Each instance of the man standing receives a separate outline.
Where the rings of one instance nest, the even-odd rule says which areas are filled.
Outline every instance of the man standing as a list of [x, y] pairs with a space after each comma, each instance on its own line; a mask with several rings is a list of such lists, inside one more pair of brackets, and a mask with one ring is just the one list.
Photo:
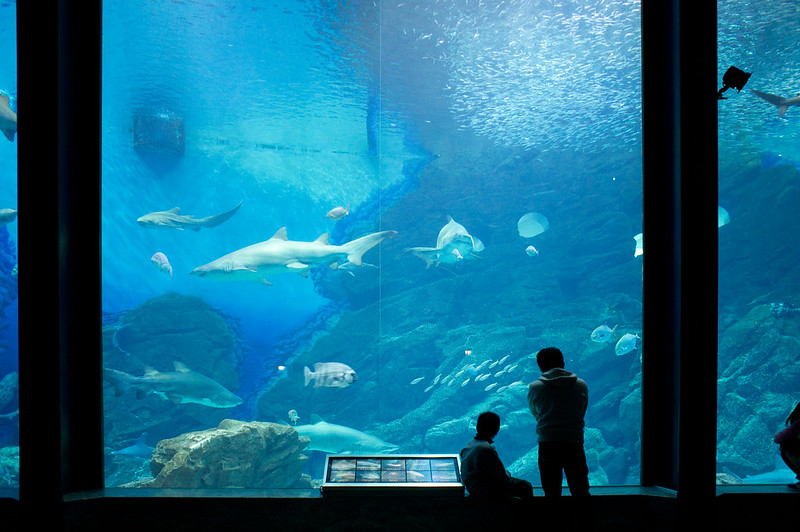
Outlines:
[[539, 456], [538, 460], [542, 486], [546, 497], [559, 497], [561, 493], [563, 470], [572, 496], [576, 497], [589, 497], [588, 469], [583, 444], [584, 417], [588, 403], [588, 389], [586, 383], [576, 375], [564, 369], [563, 353], [556, 347], [547, 347], [537, 352], [537, 363], [542, 373], [541, 377], [529, 385], [528, 398], [528, 405], [537, 422], [537, 431], [539, 447]]
[[527, 498], [533, 496], [532, 485], [527, 481], [510, 476], [507, 472], [494, 447], [491, 445], [500, 428], [500, 418], [495, 412], [485, 412], [479, 415], [477, 422], [477, 434], [460, 453], [462, 479], [470, 495], [480, 497], [506, 497]]

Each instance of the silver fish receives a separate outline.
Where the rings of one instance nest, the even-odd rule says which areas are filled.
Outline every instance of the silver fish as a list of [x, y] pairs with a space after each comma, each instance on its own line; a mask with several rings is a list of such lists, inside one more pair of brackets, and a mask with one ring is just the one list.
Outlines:
[[337, 362], [324, 362], [322, 363], [315, 363], [313, 373], [308, 367], [304, 367], [304, 376], [305, 382], [304, 386], [308, 386], [309, 382], [313, 379], [315, 381], [314, 388], [323, 387], [343, 388], [348, 386], [357, 380], [357, 375], [355, 371], [345, 364]]
[[626, 333], [617, 343], [615, 347], [615, 353], [617, 356], [621, 356], [639, 348], [639, 344], [638, 340], [641, 338], [637, 335], [639, 334]]
[[591, 335], [591, 340], [600, 343], [604, 343], [610, 340], [615, 335], [614, 333], [616, 326], [613, 329], [608, 327], [606, 324], [604, 324], [594, 329]]

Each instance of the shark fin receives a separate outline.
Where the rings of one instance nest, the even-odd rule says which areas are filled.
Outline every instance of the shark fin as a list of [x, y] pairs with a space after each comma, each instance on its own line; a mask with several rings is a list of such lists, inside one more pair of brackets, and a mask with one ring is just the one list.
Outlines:
[[262, 284], [270, 286], [274, 286], [272, 284], [265, 279], [262, 279], [261, 282]]
[[270, 239], [270, 240], [274, 239], [287, 241], [288, 239], [287, 234], [286, 227], [281, 227]]
[[4, 135], [5, 135], [7, 139], [13, 142], [14, 140], [14, 136], [16, 132], [16, 129], [8, 128], [2, 128], [2, 131]]
[[166, 212], [174, 214], [180, 214], [180, 207], [175, 207], [171, 209], [170, 209], [167, 211]]
[[337, 270], [338, 268], [338, 263], [337, 261], [333, 261], [333, 262], [329, 264], [329, 267], [333, 270]]
[[149, 366], [148, 366], [146, 367], [145, 368], [144, 375], [147, 376], [151, 376], [159, 374], [159, 373], [156, 369]]
[[778, 107], [779, 109], [779, 117], [783, 117], [786, 112], [788, 108], [788, 106], [782, 105]]
[[186, 365], [181, 362], [177, 361], [173, 362], [174, 367], [177, 372], [185, 373], [189, 373], [191, 371]]
[[325, 245], [330, 245], [329, 242], [329, 234], [327, 233], [323, 233], [313, 242], [315, 243]]
[[310, 418], [311, 424], [324, 423], [324, 421], [320, 416], [316, 414], [312, 414]]

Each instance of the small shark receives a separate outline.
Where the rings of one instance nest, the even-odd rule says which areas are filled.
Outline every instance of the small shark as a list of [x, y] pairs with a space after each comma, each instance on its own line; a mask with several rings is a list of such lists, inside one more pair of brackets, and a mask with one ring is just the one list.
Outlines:
[[362, 255], [385, 239], [397, 235], [396, 231], [384, 231], [367, 235], [342, 245], [330, 245], [327, 232], [311, 242], [295, 241], [288, 240], [285, 226], [276, 232], [269, 240], [248, 246], [223, 256], [209, 263], [191, 270], [190, 274], [209, 279], [226, 280], [250, 280], [268, 284], [264, 276], [281, 273], [292, 272], [307, 276], [311, 264], [326, 264], [336, 270], [340, 261], [346, 260], [356, 266], [362, 266]]
[[135, 457], [149, 460], [155, 448], [151, 447], [146, 444], [147, 433], [145, 432], [141, 434], [133, 445], [124, 448], [116, 451], [111, 451], [112, 455]]
[[408, 248], [404, 250], [425, 260], [427, 270], [432, 264], [437, 266], [441, 263], [455, 263], [468, 257], [476, 257], [473, 252], [479, 252], [484, 249], [483, 242], [469, 234], [465, 228], [448, 215], [448, 223], [440, 230], [435, 248], [427, 247], [418, 247]]
[[159, 372], [151, 368], [147, 369], [144, 376], [137, 377], [124, 372], [104, 367], [104, 378], [114, 386], [116, 395], [120, 395], [129, 389], [135, 389], [138, 399], [151, 392], [170, 400], [176, 404], [194, 403], [215, 408], [232, 408], [242, 403], [242, 399], [231, 392], [213, 379], [189, 370], [185, 365], [179, 362], [174, 362], [176, 372]]
[[13, 142], [15, 134], [17, 130], [17, 115], [10, 107], [9, 97], [4, 94], [0, 94], [0, 128], [7, 139]]
[[769, 103], [779, 108], [779, 117], [783, 117], [789, 106], [800, 106], [800, 95], [788, 99], [776, 95], [765, 93], [752, 89], [751, 92], [755, 95], [763, 99]]
[[238, 205], [229, 211], [220, 214], [198, 219], [190, 215], [181, 215], [179, 206], [167, 211], [157, 211], [144, 215], [137, 219], [137, 223], [145, 227], [162, 228], [172, 228], [180, 230], [187, 229], [198, 231], [204, 227], [209, 228], [216, 227], [230, 218], [235, 214], [242, 204], [241, 200]]
[[392, 452], [398, 449], [397, 445], [385, 442], [375, 437], [346, 426], [327, 423], [317, 416], [312, 414], [312, 424], [300, 425], [294, 427], [301, 436], [307, 436], [310, 442], [306, 449], [310, 451], [314, 450], [334, 454], [353, 454], [386, 453]]

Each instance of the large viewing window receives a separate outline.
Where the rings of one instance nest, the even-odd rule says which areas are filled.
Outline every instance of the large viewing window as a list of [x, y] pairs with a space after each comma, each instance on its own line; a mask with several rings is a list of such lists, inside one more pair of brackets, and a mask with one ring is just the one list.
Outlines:
[[16, 7], [14, 3], [3, 3], [0, 7], [0, 54], [4, 58], [0, 63], [0, 162], [0, 490], [12, 489], [12, 495], [18, 492], [20, 479], [19, 454], [19, 382], [17, 280], [17, 140], [16, 133], [17, 86], [16, 37]]
[[[535, 423], [526, 403], [527, 384], [539, 377], [534, 354], [543, 347], [557, 346], [565, 353], [566, 367], [587, 381], [590, 395], [585, 434], [591, 485], [639, 485], [642, 335], [642, 205], [640, 13], [638, 0], [611, 0], [600, 4], [520, 2], [321, 2], [311, 0], [258, 3], [103, 2], [102, 158], [102, 251], [105, 483], [107, 487], [308, 488], [320, 485], [325, 453], [457, 453], [473, 436], [477, 414], [490, 409], [502, 417], [496, 447], [509, 472], [539, 485]], [[722, 232], [744, 223], [754, 245], [776, 240], [756, 237], [756, 222], [779, 203], [738, 214], [732, 194], [725, 197], [733, 221]], [[767, 307], [764, 313], [778, 325], [760, 325], [762, 342], [781, 341], [774, 328], [786, 323]], [[737, 305], [755, 298], [741, 293], [742, 277], [731, 277]], [[780, 293], [746, 309], [792, 300]], [[756, 187], [746, 170], [737, 170], [737, 179]], [[779, 417], [787, 406], [772, 401], [770, 412]], [[793, 196], [788, 181], [779, 190], [788, 202]], [[793, 166], [777, 166], [764, 172], [796, 172]], [[753, 196], [736, 184], [739, 201]]]
[[800, 109], [781, 107], [782, 100], [795, 99], [800, 81], [792, 54], [800, 34], [800, 14], [794, 4], [783, 2], [718, 1], [718, 69], [721, 75], [732, 65], [752, 75], [743, 91], [728, 90], [719, 105], [719, 255], [718, 418], [717, 455], [718, 483], [789, 484], [798, 480], [780, 457], [773, 436], [785, 427], [786, 419], [800, 400], [800, 299], [797, 236], [800, 232], [800, 217], [797, 209], [800, 193]]

